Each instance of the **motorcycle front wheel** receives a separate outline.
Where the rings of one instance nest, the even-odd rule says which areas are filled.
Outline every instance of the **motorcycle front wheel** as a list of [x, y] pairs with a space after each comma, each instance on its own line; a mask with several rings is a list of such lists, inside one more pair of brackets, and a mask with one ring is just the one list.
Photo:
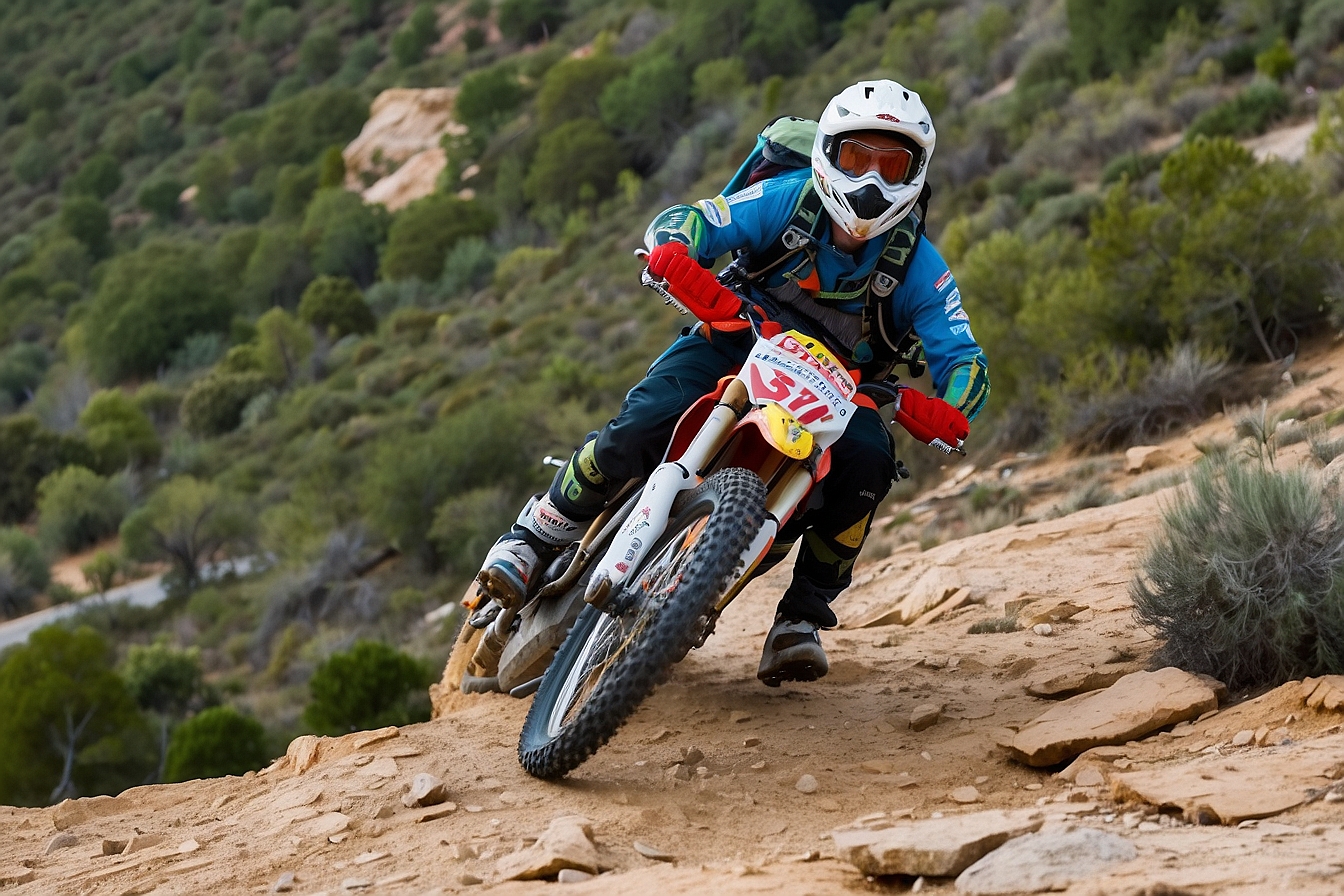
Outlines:
[[765, 519], [766, 488], [759, 477], [748, 469], [730, 468], [716, 472], [677, 502], [664, 532], [605, 611], [590, 606], [583, 610], [544, 676], [522, 729], [518, 751], [520, 763], [530, 774], [543, 779], [560, 778], [580, 765], [609, 739], [700, 638], [709, 612], [727, 587], [743, 553], [755, 537]]

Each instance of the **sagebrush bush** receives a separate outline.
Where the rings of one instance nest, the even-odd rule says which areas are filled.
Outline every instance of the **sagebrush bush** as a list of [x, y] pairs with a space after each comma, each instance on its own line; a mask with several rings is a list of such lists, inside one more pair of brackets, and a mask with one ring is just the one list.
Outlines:
[[1278, 684], [1296, 677], [1344, 672], [1344, 502], [1335, 488], [1324, 488], [1310, 472], [1225, 460], [1201, 464], [1175, 504], [1165, 510], [1161, 529], [1145, 555], [1130, 589], [1137, 619], [1164, 640], [1156, 661], [1216, 677], [1236, 689]]

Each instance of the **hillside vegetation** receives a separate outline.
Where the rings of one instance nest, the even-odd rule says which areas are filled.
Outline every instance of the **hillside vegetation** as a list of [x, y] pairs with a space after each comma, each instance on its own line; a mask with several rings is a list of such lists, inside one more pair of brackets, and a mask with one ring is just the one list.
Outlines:
[[[672, 202], [715, 195], [771, 117], [818, 114], [831, 95], [861, 77], [896, 77], [921, 92], [938, 125], [931, 232], [951, 264], [991, 367], [995, 393], [973, 440], [1006, 449], [1059, 441], [1112, 448], [1177, 427], [1249, 394], [1238, 364], [1285, 359], [1303, 338], [1344, 321], [1344, 43], [1344, 8], [1335, 0], [892, 0], [888, 5], [827, 0], [489, 0], [419, 5], [376, 0], [11, 0], [0, 14], [0, 610], [11, 615], [74, 595], [49, 579], [48, 563], [120, 534], [87, 575], [105, 586], [144, 564], [166, 564], [175, 597], [155, 611], [103, 610], [80, 618], [94, 630], [46, 634], [0, 659], [0, 704], [41, 691], [0, 722], [0, 768], [41, 770], [22, 780], [0, 774], [0, 801], [36, 802], [192, 773], [193, 769], [245, 768], [298, 732], [417, 717], [424, 661], [442, 660], [452, 628], [420, 625], [422, 613], [455, 598], [526, 494], [547, 482], [540, 456], [567, 451], [604, 420], [682, 322], [637, 286], [635, 248], [651, 215]], [[437, 192], [392, 214], [352, 193], [341, 153], [384, 88], [458, 86], [455, 113], [465, 132], [444, 140], [448, 161]], [[1306, 160], [1260, 162], [1237, 142], [1285, 122], [1319, 120]], [[314, 706], [340, 675], [385, 681], [363, 713]], [[201, 564], [222, 553], [267, 557], [267, 573], [202, 585]], [[403, 645], [420, 659], [355, 644], [361, 639]], [[219, 739], [246, 745], [241, 759], [211, 752]], [[56, 654], [89, 671], [63, 674]]]

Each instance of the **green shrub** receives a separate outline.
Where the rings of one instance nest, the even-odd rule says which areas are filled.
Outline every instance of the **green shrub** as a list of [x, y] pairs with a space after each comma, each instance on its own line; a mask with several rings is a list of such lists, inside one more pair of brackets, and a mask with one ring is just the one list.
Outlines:
[[1052, 197], [1070, 194], [1073, 189], [1073, 181], [1069, 176], [1061, 172], [1053, 171], [1047, 171], [1026, 183], [1018, 192], [1017, 197], [1019, 204], [1028, 209], [1033, 208], [1039, 201]]
[[1257, 54], [1253, 43], [1245, 42], [1236, 45], [1218, 57], [1225, 74], [1232, 77], [1243, 75], [1255, 69], [1256, 58]]
[[311, 29], [304, 38], [300, 46], [299, 55], [302, 69], [311, 80], [319, 81], [328, 78], [340, 69], [342, 60], [339, 34], [335, 28], [329, 25], [318, 25]]
[[[525, 97], [523, 88], [511, 66], [498, 65], [466, 75], [454, 103], [454, 116], [459, 122], [486, 137], [517, 113]], [[549, 107], [543, 107], [539, 96], [538, 112], [545, 128], [552, 120], [549, 116]], [[551, 96], [545, 92], [547, 82], [543, 82], [542, 96]]]
[[433, 4], [423, 3], [417, 6], [400, 29], [393, 34], [390, 47], [393, 57], [403, 67], [414, 65], [422, 61], [426, 52], [439, 38], [436, 13]]
[[257, 360], [260, 371], [275, 385], [290, 385], [303, 374], [307, 362], [313, 351], [314, 341], [311, 331], [282, 308], [272, 308], [257, 320]]
[[73, 554], [115, 533], [127, 509], [127, 498], [123, 489], [115, 482], [81, 466], [69, 466], [44, 478], [38, 485], [38, 525], [42, 540], [52, 547]]
[[429, 716], [426, 688], [432, 677], [427, 667], [413, 658], [383, 643], [371, 641], [359, 641], [347, 652], [334, 654], [319, 665], [309, 682], [311, 700], [304, 712], [304, 722], [315, 730], [332, 735], [391, 725], [401, 725], [427, 720]]
[[523, 185], [526, 196], [537, 203], [566, 207], [584, 203], [590, 204], [611, 194], [618, 174], [625, 166], [625, 155], [616, 139], [604, 129], [601, 123], [591, 118], [581, 118], [563, 124], [543, 137]]
[[389, 230], [387, 244], [380, 261], [383, 277], [393, 280], [413, 277], [426, 281], [436, 280], [441, 273], [447, 253], [463, 237], [488, 235], [495, 225], [494, 215], [481, 203], [438, 194], [433, 194], [411, 203], [396, 215]]
[[1262, 74], [1275, 81], [1279, 81], [1292, 74], [1297, 64], [1297, 59], [1290, 47], [1285, 37], [1279, 37], [1270, 47], [1255, 56], [1255, 68]]
[[1102, 173], [1102, 184], [1107, 185], [1117, 182], [1127, 176], [1131, 182], [1138, 182], [1154, 172], [1160, 170], [1164, 155], [1160, 153], [1128, 152], [1110, 159], [1104, 167]]
[[161, 640], [151, 644], [130, 646], [120, 672], [132, 697], [142, 709], [172, 717], [179, 716], [186, 712], [189, 706], [205, 689], [199, 649], [178, 650]]
[[203, 217], [210, 221], [222, 221], [227, 214], [229, 194], [232, 188], [230, 168], [228, 163], [220, 153], [206, 152], [201, 155], [192, 168], [192, 179], [197, 188], [197, 194], [194, 201], [195, 207]]
[[8, 396], [13, 406], [18, 406], [29, 400], [42, 381], [51, 361], [50, 353], [39, 343], [19, 342], [0, 350], [0, 396]]
[[296, 39], [302, 27], [302, 19], [295, 11], [284, 6], [277, 6], [266, 11], [256, 23], [253, 33], [258, 44], [264, 49], [271, 52], [284, 48]]
[[97, 469], [108, 472], [120, 469], [128, 465], [140, 467], [157, 461], [162, 450], [152, 422], [135, 401], [120, 390], [110, 389], [95, 393], [80, 414], [79, 423], [85, 434], [86, 442], [93, 451], [97, 462]]
[[4, 463], [0, 463], [0, 524], [23, 522], [34, 511], [37, 483], [48, 474], [68, 465], [94, 466], [93, 454], [83, 442], [75, 438], [58, 434], [44, 428], [36, 418], [26, 414], [0, 418], [0, 458], [4, 458]]
[[177, 726], [173, 731], [167, 754], [164, 774], [166, 782], [179, 782], [201, 778], [241, 775], [265, 766], [270, 758], [263, 725], [229, 706], [218, 706], [204, 710]]
[[76, 196], [65, 201], [61, 206], [60, 219], [62, 227], [68, 234], [81, 242], [95, 260], [105, 257], [111, 250], [111, 220], [107, 207], [100, 201], [90, 196]]
[[219, 292], [207, 266], [203, 248], [195, 243], [169, 241], [150, 241], [134, 251], [111, 259], [84, 320], [91, 367], [102, 382], [113, 383], [127, 376], [153, 374], [192, 333], [225, 330], [233, 312], [226, 298]]
[[511, 40], [522, 42], [535, 42], [555, 33], [564, 22], [566, 5], [562, 0], [505, 0], [499, 5], [497, 24], [502, 34]]
[[1201, 135], [1211, 137], [1223, 136], [1246, 137], [1264, 132], [1273, 123], [1289, 113], [1290, 105], [1287, 95], [1276, 84], [1265, 82], [1253, 83], [1235, 97], [1208, 110], [1197, 117], [1187, 130], [1186, 137], [1187, 141]]
[[216, 372], [195, 382], [183, 398], [180, 411], [184, 428], [198, 437], [216, 436], [231, 432], [239, 426], [242, 412], [247, 403], [270, 387], [270, 381], [266, 375], [258, 371], [244, 372]]
[[182, 139], [173, 129], [173, 123], [165, 109], [161, 107], [156, 107], [141, 113], [136, 122], [136, 134], [137, 146], [140, 152], [152, 155], [166, 155], [181, 147]]
[[[536, 99], [538, 126], [543, 132], [551, 130], [567, 121], [582, 117], [595, 117], [599, 115], [598, 100], [606, 86], [612, 81], [626, 73], [629, 64], [608, 52], [596, 52], [586, 57], [563, 59], [550, 68], [542, 80]], [[463, 93], [467, 93], [467, 81], [464, 80]], [[516, 78], [510, 78], [513, 84], [517, 84]], [[461, 109], [461, 96], [457, 107]], [[462, 121], [470, 125], [465, 116]]]
[[326, 332], [330, 332], [338, 338], [353, 333], [369, 333], [375, 329], [377, 322], [354, 281], [344, 277], [323, 276], [317, 278], [307, 287], [299, 304], [298, 315], [301, 320]]
[[218, 92], [210, 87], [203, 86], [194, 89], [189, 95], [184, 107], [183, 118], [184, 123], [190, 126], [203, 126], [216, 124], [223, 118], [224, 112], [222, 101]]
[[1235, 690], [1278, 684], [1296, 677], [1344, 673], [1344, 503], [1334, 489], [1324, 490], [1303, 470], [1280, 471], [1265, 465], [1226, 461], [1201, 465], [1176, 503], [1164, 512], [1161, 530], [1145, 555], [1130, 589], [1137, 619], [1164, 639], [1155, 661], [1216, 677]]
[[318, 191], [307, 208], [300, 233], [301, 239], [311, 250], [313, 270], [319, 274], [348, 277], [361, 286], [367, 286], [375, 280], [378, 272], [379, 250], [388, 237], [388, 217], [383, 207], [367, 205], [359, 195], [338, 185]]
[[38, 542], [19, 528], [0, 528], [0, 611], [9, 617], [21, 615], [30, 611], [32, 598], [46, 587], [50, 580], [50, 571]]
[[56, 158], [50, 146], [44, 141], [38, 138], [30, 138], [19, 147], [11, 159], [10, 170], [21, 183], [31, 186], [35, 186], [47, 180], [55, 169]]
[[1217, 13], [1219, 6], [1217, 0], [1194, 0], [1190, 3], [1173, 0], [1067, 0], [1066, 6], [1071, 51], [1079, 74], [1086, 80], [1103, 77], [1113, 72], [1127, 73], [1132, 70], [1163, 37], [1180, 9], [1194, 10], [1202, 19]]
[[[683, 64], [669, 54], [659, 54], [636, 65], [629, 74], [613, 81], [603, 90], [599, 102], [602, 122], [623, 138], [639, 157], [651, 162], [660, 161], [670, 147], [690, 98], [690, 80]], [[621, 157], [607, 146], [606, 135], [592, 123], [586, 127], [577, 127], [586, 119], [577, 119], [543, 137], [533, 170], [542, 162], [548, 145], [554, 151], [559, 150], [568, 162], [584, 164], [582, 157], [573, 152], [566, 153], [555, 135], [569, 128], [567, 139], [578, 141], [587, 151], [596, 153], [602, 163], [612, 166], [612, 181], [623, 165]], [[595, 166], [588, 164], [583, 167], [585, 180], [598, 188]], [[598, 189], [601, 196], [610, 191]]]
[[307, 285], [313, 278], [311, 255], [298, 227], [293, 225], [265, 226], [258, 231], [255, 247], [248, 258], [242, 276], [241, 293], [248, 306], [259, 311], [275, 306], [295, 307]]
[[241, 499], [212, 482], [206, 482], [180, 474], [158, 488], [144, 505], [129, 515], [120, 528], [123, 550], [129, 558], [143, 562], [166, 560], [173, 565], [173, 574], [178, 584], [189, 590], [197, 584], [201, 564], [226, 548], [246, 545], [255, 530], [254, 514]]

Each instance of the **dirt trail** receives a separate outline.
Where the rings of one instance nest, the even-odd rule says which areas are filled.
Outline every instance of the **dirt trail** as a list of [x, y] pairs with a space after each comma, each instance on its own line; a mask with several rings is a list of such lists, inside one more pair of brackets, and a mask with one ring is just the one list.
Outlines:
[[[540, 893], [553, 883], [500, 882], [497, 862], [528, 844], [558, 815], [576, 813], [589, 818], [606, 874], [571, 887], [574, 894], [695, 893], [788, 895], [906, 891], [911, 881], [871, 881], [835, 858], [828, 832], [872, 812], [930, 814], [1041, 806], [1053, 827], [1077, 822], [1124, 835], [1140, 855], [1104, 878], [1073, 885], [1069, 893], [1338, 893], [1344, 885], [1344, 814], [1340, 803], [1316, 802], [1240, 828], [1128, 823], [1105, 787], [1075, 787], [1053, 774], [1012, 763], [995, 744], [1051, 705], [1024, 692], [1028, 682], [1083, 668], [1142, 669], [1155, 644], [1133, 621], [1126, 588], [1167, 492], [1161, 491], [1116, 504], [953, 541], [924, 552], [900, 551], [865, 567], [840, 609], [846, 627], [825, 636], [833, 671], [821, 682], [766, 690], [753, 677], [761, 643], [785, 575], [781, 570], [752, 585], [729, 609], [706, 648], [694, 652], [605, 749], [561, 784], [528, 778], [515, 760], [516, 737], [529, 703], [496, 695], [478, 697], [446, 718], [384, 734], [361, 733], [325, 743], [319, 761], [299, 775], [291, 761], [243, 778], [137, 788], [122, 795], [38, 810], [0, 809], [0, 889], [23, 893], [265, 893], [287, 871], [297, 875], [293, 893], [338, 893], [363, 881], [369, 893]], [[1344, 753], [1338, 715], [1303, 710], [1293, 688], [1284, 688], [1127, 747], [1134, 768], [1160, 768], [1201, 757], [1242, 729], [1287, 724], [1293, 740]], [[892, 609], [922, 576], [925, 587], [968, 588], [972, 602], [920, 627], [856, 625]], [[1026, 621], [1066, 601], [1084, 608], [1044, 637], [1031, 630], [970, 636], [970, 623], [1000, 614], [1014, 600]], [[401, 804], [402, 788], [420, 771], [444, 778], [457, 809], [433, 820]], [[1313, 378], [1278, 398], [1276, 407], [1299, 407], [1344, 387], [1344, 353], [1317, 360]], [[1062, 489], [1076, 485], [1076, 461], [1052, 460], [1016, 473], [1024, 485], [1056, 479]], [[1215, 420], [1167, 445], [1177, 462], [1197, 456], [1192, 442], [1230, 431], [1227, 420]], [[137, 834], [163, 834], [161, 843], [125, 856], [102, 856], [102, 840], [127, 840]], [[912, 709], [927, 702], [944, 706], [941, 721], [920, 733], [908, 728]], [[667, 769], [691, 746], [705, 754], [689, 781], [677, 780]], [[653, 862], [633, 850], [636, 839], [673, 854], [674, 863]], [[975, 806], [953, 803], [949, 791], [973, 784], [983, 797]], [[58, 828], [77, 837], [76, 845], [43, 855]], [[802, 774], [819, 782], [814, 794], [795, 789]], [[926, 890], [951, 892], [950, 882], [929, 881]]]

